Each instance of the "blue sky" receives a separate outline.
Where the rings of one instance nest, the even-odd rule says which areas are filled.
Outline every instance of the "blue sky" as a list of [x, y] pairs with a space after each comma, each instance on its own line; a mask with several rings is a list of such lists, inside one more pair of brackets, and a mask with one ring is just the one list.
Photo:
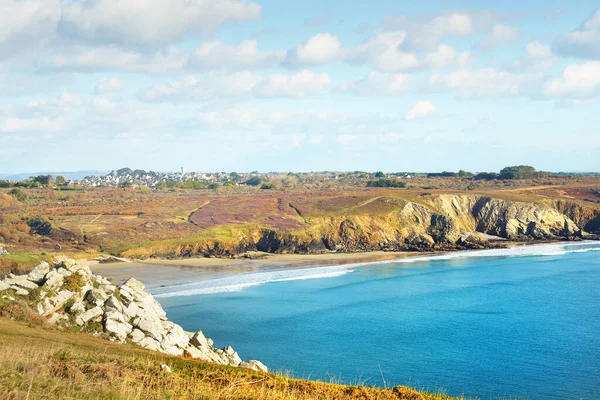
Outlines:
[[600, 147], [600, 10], [596, 1], [415, 2], [381, 1], [107, 0], [0, 0], [0, 173], [102, 169], [109, 170], [125, 166], [156, 170], [239, 171], [382, 170], [386, 171], [497, 170], [507, 165], [528, 164], [551, 171], [599, 171]]

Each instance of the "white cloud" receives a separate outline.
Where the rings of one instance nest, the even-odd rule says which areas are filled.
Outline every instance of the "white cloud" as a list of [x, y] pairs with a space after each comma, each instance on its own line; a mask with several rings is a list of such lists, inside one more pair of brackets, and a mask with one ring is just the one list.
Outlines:
[[28, 102], [27, 107], [28, 110], [38, 113], [47, 112], [65, 112], [81, 106], [83, 102], [78, 96], [65, 92], [55, 98], [51, 98], [32, 100]]
[[406, 121], [411, 121], [417, 119], [424, 118], [430, 116], [435, 112], [436, 108], [434, 104], [428, 101], [419, 101], [413, 105], [413, 106], [410, 110], [406, 112], [405, 117]]
[[340, 40], [336, 37], [327, 33], [320, 33], [310, 38], [304, 43], [298, 46], [293, 50], [288, 51], [285, 62], [285, 64], [290, 66], [301, 65], [311, 65], [322, 64], [342, 58], [342, 49]]
[[314, 94], [329, 86], [331, 82], [330, 77], [324, 73], [315, 73], [306, 69], [296, 74], [289, 76], [285, 74], [277, 74], [271, 75], [259, 82], [253, 90], [255, 95], [259, 97], [287, 97], [294, 98], [303, 97]]
[[549, 46], [544, 45], [537, 41], [533, 41], [528, 44], [526, 48], [527, 54], [530, 58], [535, 59], [544, 59], [548, 58], [552, 56], [552, 52]]
[[179, 71], [185, 66], [187, 55], [183, 53], [179, 49], [172, 47], [158, 53], [148, 54], [133, 50], [128, 50], [113, 46], [88, 47], [84, 46], [72, 46], [55, 51], [53, 56], [40, 66], [45, 69], [75, 71], [120, 71], [150, 73], [161, 73]]
[[386, 31], [400, 31], [405, 32], [407, 36], [404, 47], [416, 51], [421, 51], [433, 48], [439, 45], [441, 40], [446, 36], [463, 37], [472, 34], [475, 23], [475, 18], [481, 19], [481, 16], [473, 13], [461, 12], [450, 12], [452, 13], [437, 16], [429, 19], [421, 20], [412, 16], [398, 16], [387, 18]]
[[0, 15], [3, 16], [0, 25], [0, 57], [4, 54], [9, 54], [23, 49], [37, 46], [47, 42], [53, 40], [56, 34], [56, 26], [61, 15], [60, 2], [57, 0], [27, 0], [23, 1], [9, 0], [2, 0], [0, 3]]
[[99, 81], [95, 88], [95, 94], [104, 94], [108, 93], [119, 92], [124, 89], [124, 84], [118, 79], [114, 77], [102, 77]]
[[404, 93], [410, 79], [409, 75], [403, 74], [384, 73], [375, 71], [372, 71], [363, 78], [355, 81], [346, 81], [339, 86], [338, 91], [341, 92], [352, 93], [359, 96], [389, 96], [398, 95]]
[[218, 41], [212, 41], [203, 43], [198, 49], [191, 54], [188, 61], [188, 67], [202, 69], [242, 69], [256, 67], [266, 67], [273, 66], [281, 62], [284, 57], [284, 52], [280, 51], [271, 51], [263, 52], [258, 49], [258, 44], [256, 40], [247, 40], [235, 45], [228, 45]]
[[464, 97], [483, 97], [494, 96], [517, 95], [522, 91], [530, 78], [527, 75], [495, 70], [490, 68], [482, 69], [467, 69], [450, 72], [446, 74], [436, 74], [432, 75], [429, 81], [429, 86], [442, 86], [446, 88], [459, 90]]
[[75, 2], [62, 2], [63, 12], [58, 31], [64, 36], [73, 39], [116, 44], [128, 46], [161, 47], [174, 42], [186, 35], [211, 33], [226, 22], [258, 20], [261, 14], [261, 5], [243, 0], [131, 0], [82, 0]]
[[600, 9], [597, 9], [591, 17], [583, 23], [580, 29], [570, 32], [559, 37], [553, 45], [554, 51], [562, 55], [584, 58], [596, 59], [600, 58]]
[[64, 128], [64, 120], [61, 118], [37, 117], [38, 116], [30, 118], [12, 117], [0, 118], [0, 132], [8, 133], [29, 132], [36, 133], [59, 132]]
[[470, 64], [470, 52], [466, 51], [460, 52], [451, 46], [444, 44], [440, 44], [436, 50], [427, 54], [424, 59], [424, 64], [433, 68], [442, 68], [453, 64], [457, 64], [463, 66]]
[[590, 97], [600, 93], [600, 61], [590, 61], [582, 64], [571, 64], [567, 66], [560, 77], [554, 78], [546, 82], [542, 89], [543, 94], [547, 96], [557, 96]]
[[106, 98], [100, 97], [93, 99], [91, 104], [93, 109], [96, 113], [102, 114], [111, 113], [117, 110], [117, 103], [114, 102]]
[[350, 50], [349, 55], [349, 60], [353, 62], [362, 63], [370, 63], [379, 70], [390, 72], [412, 69], [419, 66], [419, 62], [414, 54], [399, 50], [400, 46], [405, 42], [406, 36], [405, 32], [395, 31], [397, 32], [379, 32], [373, 35], [362, 44]]
[[211, 73], [202, 79], [188, 77], [181, 81], [177, 81], [165, 84], [158, 84], [141, 92], [139, 97], [145, 101], [154, 102], [171, 101], [175, 102], [188, 101], [204, 101], [214, 99], [231, 98], [235, 97], [242, 98], [252, 96], [261, 98], [283, 97], [298, 98], [316, 94], [330, 85], [332, 79], [326, 74], [304, 70], [293, 75], [275, 74], [265, 77], [258, 76], [247, 71], [230, 74]]
[[519, 34], [518, 30], [511, 26], [500, 24], [495, 24], [490, 34], [485, 37], [478, 43], [477, 42], [476, 48], [486, 51], [494, 50], [496, 48], [500, 46], [508, 44], [512, 42], [518, 38]]

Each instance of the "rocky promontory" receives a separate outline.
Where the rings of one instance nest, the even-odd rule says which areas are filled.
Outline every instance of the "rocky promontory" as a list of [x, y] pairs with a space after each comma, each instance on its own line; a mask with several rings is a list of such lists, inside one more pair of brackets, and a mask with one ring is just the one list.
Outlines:
[[229, 346], [222, 349], [215, 348], [211, 339], [205, 337], [202, 331], [187, 332], [180, 326], [168, 320], [165, 311], [152, 295], [146, 291], [143, 283], [133, 278], [118, 286], [113, 285], [108, 279], [93, 273], [86, 264], [65, 259], [51, 266], [44, 261], [26, 275], [11, 275], [0, 281], [0, 297], [12, 301], [22, 299], [39, 314], [47, 319], [48, 323], [64, 328], [73, 328], [96, 335], [103, 335], [109, 340], [121, 343], [129, 342], [147, 349], [161, 352], [169, 355], [182, 356], [218, 364], [247, 368], [257, 371], [267, 371], [267, 367], [257, 360], [242, 361], [238, 354]]

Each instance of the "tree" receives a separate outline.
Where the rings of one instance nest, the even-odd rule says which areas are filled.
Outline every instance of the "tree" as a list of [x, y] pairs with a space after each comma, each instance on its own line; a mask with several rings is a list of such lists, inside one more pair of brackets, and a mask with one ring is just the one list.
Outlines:
[[532, 179], [540, 177], [539, 173], [531, 166], [521, 165], [519, 166], [514, 166], [506, 167], [500, 171], [499, 179], [505, 180], [524, 179]]
[[11, 186], [9, 181], [5, 180], [0, 180], [0, 188], [9, 188]]
[[257, 186], [261, 184], [262, 183], [262, 179], [259, 177], [253, 177], [244, 183], [247, 185], [252, 186]]
[[29, 179], [33, 182], [36, 182], [43, 186], [52, 186], [54, 183], [53, 177], [50, 175], [40, 175], [36, 176]]
[[241, 178], [241, 177], [238, 173], [234, 172], [231, 172], [230, 175], [229, 174], [231, 180], [235, 182], [239, 181]]
[[398, 188], [402, 188], [406, 186], [406, 183], [402, 181], [395, 180], [389, 179], [378, 179], [376, 180], [371, 180], [367, 182], [366, 186], [369, 187], [377, 187]]
[[381, 171], [379, 171], [374, 174], [375, 178], [382, 178], [386, 175]]
[[55, 181], [56, 185], [60, 186], [64, 186], [66, 183], [67, 182], [65, 177], [61, 176], [57, 176]]

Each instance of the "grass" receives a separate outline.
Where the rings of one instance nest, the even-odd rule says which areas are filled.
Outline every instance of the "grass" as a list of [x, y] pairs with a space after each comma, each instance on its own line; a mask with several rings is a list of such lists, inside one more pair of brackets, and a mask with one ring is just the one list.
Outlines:
[[[442, 400], [451, 398], [438, 394], [422, 393], [403, 387], [388, 389], [359, 386], [351, 386], [295, 379], [280, 375], [261, 373], [239, 368], [226, 367], [182, 358], [168, 356], [130, 345], [115, 344], [87, 334], [62, 331], [42, 326], [38, 316], [38, 324], [14, 321], [6, 317], [0, 317], [0, 399], [82, 399], [271, 399], [275, 400], [312, 399], [412, 399]], [[162, 363], [172, 368], [172, 373], [164, 373], [160, 367]]]

